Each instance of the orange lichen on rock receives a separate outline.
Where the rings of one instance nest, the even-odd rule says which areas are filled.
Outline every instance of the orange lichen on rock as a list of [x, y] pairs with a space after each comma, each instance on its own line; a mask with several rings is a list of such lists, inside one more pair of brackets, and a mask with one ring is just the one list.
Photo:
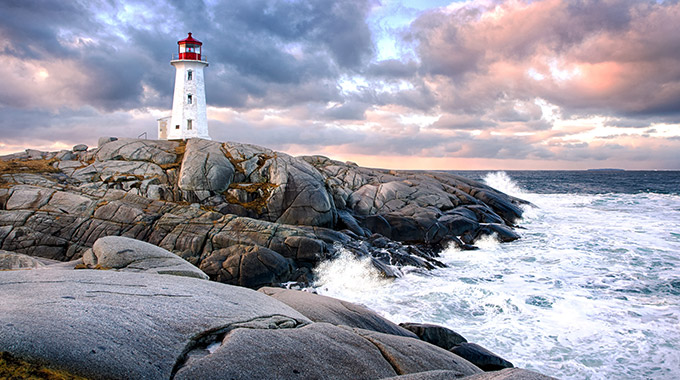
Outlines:
[[13, 159], [6, 161], [0, 160], [0, 174], [36, 173], [55, 173], [60, 171], [52, 165], [52, 164], [58, 160], [54, 159], [44, 160], [46, 159], [28, 160]]
[[0, 352], [0, 379], [36, 379], [59, 380], [85, 380], [86, 378], [74, 375], [64, 371], [47, 368], [43, 366], [25, 361], [17, 358], [6, 352]]

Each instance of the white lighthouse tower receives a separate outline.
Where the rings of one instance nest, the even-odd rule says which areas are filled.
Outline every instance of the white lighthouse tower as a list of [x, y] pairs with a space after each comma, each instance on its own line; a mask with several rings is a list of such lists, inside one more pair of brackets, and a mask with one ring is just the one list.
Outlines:
[[173, 99], [172, 116], [158, 120], [158, 129], [159, 139], [175, 140], [186, 139], [196, 137], [206, 139], [210, 139], [207, 122], [205, 85], [203, 69], [209, 64], [201, 54], [202, 43], [192, 37], [192, 33], [188, 33], [188, 37], [178, 42], [178, 55], [174, 55], [171, 63], [176, 69], [174, 92]]

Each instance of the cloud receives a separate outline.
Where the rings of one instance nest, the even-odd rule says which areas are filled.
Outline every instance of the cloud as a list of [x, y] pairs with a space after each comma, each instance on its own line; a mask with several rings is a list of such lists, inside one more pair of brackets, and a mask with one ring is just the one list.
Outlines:
[[479, 112], [493, 107], [498, 101], [498, 95], [523, 100], [542, 98], [565, 109], [567, 113], [584, 115], [593, 113], [623, 116], [680, 113], [680, 2], [655, 3], [619, 0], [611, 1], [580, 1], [550, 0], [529, 2], [516, 0], [504, 2], [471, 2], [425, 13], [412, 24], [411, 38], [418, 42], [418, 52], [421, 59], [421, 74], [431, 78], [440, 95], [439, 102], [449, 111]]
[[378, 166], [382, 157], [391, 157], [383, 166], [397, 167], [430, 158], [442, 164], [485, 162], [506, 165], [528, 162], [543, 167], [590, 167], [587, 162], [612, 162], [619, 158], [631, 166], [677, 167], [680, 162], [680, 2], [565, 0], [471, 0], [429, 10], [393, 2], [358, 0], [331, 2], [319, 0], [186, 1], [174, 0], [153, 1], [117, 0], [50, 2], [28, 0], [0, 3], [0, 76], [5, 90], [0, 92], [0, 152], [32, 145], [62, 147], [84, 142], [93, 145], [100, 134], [134, 138], [145, 132], [155, 138], [155, 119], [170, 112], [174, 71], [169, 62], [178, 41], [190, 31], [205, 44], [203, 52], [210, 63], [206, 73], [211, 136], [216, 139], [248, 142], [294, 153], [363, 157]]

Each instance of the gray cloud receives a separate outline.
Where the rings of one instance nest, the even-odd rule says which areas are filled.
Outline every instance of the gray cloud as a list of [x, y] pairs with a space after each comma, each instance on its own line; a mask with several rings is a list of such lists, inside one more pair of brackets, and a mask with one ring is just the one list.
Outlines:
[[[381, 23], [382, 33], [389, 33], [404, 54], [403, 58], [376, 61], [375, 37], [367, 20], [378, 4], [372, 0], [324, 1], [320, 0], [164, 1], [111, 0], [62, 2], [25, 0], [0, 2], [0, 73], [6, 90], [0, 93], [0, 146], [65, 141], [95, 143], [98, 135], [137, 136], [144, 132], [155, 137], [155, 120], [147, 110], [171, 108], [174, 68], [168, 64], [178, 41], [190, 31], [203, 42], [210, 65], [206, 70], [208, 104], [217, 107], [230, 107], [237, 114], [228, 123], [211, 119], [210, 126], [214, 139], [249, 142], [281, 149], [333, 150], [352, 154], [512, 160], [603, 160], [659, 157], [658, 162], [680, 162], [676, 152], [678, 137], [658, 138], [665, 128], [639, 136], [640, 146], [625, 141], [638, 137], [621, 134], [589, 143], [569, 138], [585, 130], [580, 126], [553, 129], [553, 121], [534, 100], [542, 99], [554, 106], [553, 115], [563, 120], [605, 115], [607, 127], [650, 128], [657, 123], [677, 124], [680, 120], [680, 10], [679, 2], [599, 1], [581, 0], [469, 2], [420, 14], [408, 27], [391, 29]], [[345, 86], [346, 79], [355, 80], [356, 88]]]

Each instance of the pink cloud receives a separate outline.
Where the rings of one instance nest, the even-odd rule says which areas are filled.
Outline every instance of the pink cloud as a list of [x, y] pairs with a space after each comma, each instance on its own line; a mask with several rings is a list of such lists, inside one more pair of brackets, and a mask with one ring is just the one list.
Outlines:
[[543, 98], [572, 112], [589, 114], [594, 111], [614, 114], [651, 113], [676, 109], [680, 103], [680, 3], [649, 4], [619, 0], [604, 2], [595, 1], [573, 2], [565, 0], [528, 1], [517, 0], [504, 2], [470, 2], [447, 11], [439, 10], [425, 14], [413, 23], [413, 37], [417, 40], [424, 73], [437, 90], [441, 104], [449, 110], [485, 110], [497, 102], [499, 93], [518, 99]]

